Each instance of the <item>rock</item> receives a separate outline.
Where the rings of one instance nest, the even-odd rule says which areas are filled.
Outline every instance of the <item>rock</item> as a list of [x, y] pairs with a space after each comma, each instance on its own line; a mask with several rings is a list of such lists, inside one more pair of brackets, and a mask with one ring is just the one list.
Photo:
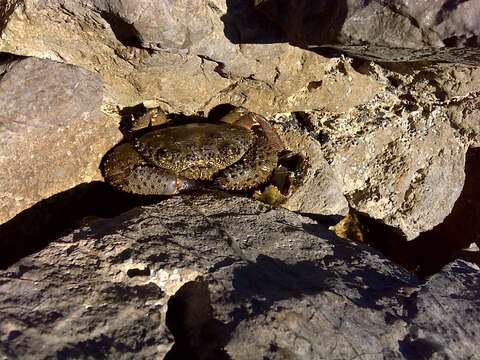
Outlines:
[[98, 168], [101, 158], [108, 149], [119, 140], [121, 133], [117, 130], [118, 124], [115, 118], [110, 118], [100, 111], [102, 99], [102, 82], [98, 75], [81, 68], [52, 61], [33, 58], [16, 59], [3, 65], [3, 74], [0, 80], [0, 105], [2, 109], [0, 116], [0, 166], [2, 170], [0, 177], [0, 196], [2, 200], [0, 208], [0, 223], [8, 220], [15, 215], [40, 200], [85, 182], [102, 178]]
[[480, 15], [480, 7], [477, 1], [473, 0], [454, 2], [447, 0], [438, 0], [426, 2], [399, 0], [366, 1], [346, 0], [333, 3], [327, 0], [313, 2], [306, 0], [256, 0], [256, 6], [284, 29], [291, 44], [320, 51], [331, 49], [339, 50], [351, 56], [357, 56], [376, 61], [433, 61], [462, 63], [476, 65], [480, 64], [480, 26], [477, 20]]
[[421, 286], [416, 296], [415, 315], [407, 337], [399, 343], [402, 352], [406, 358], [412, 357], [451, 358], [465, 359], [478, 357], [478, 337], [480, 333], [480, 325], [476, 320], [480, 314], [479, 266], [459, 260], [448, 265], [439, 273], [433, 276], [425, 285]]
[[[344, 1], [332, 6], [325, 2], [256, 1], [257, 5], [275, 19], [282, 4], [290, 10], [281, 13], [289, 29], [289, 37], [269, 19], [251, 7], [250, 2], [214, 0], [208, 2], [131, 0], [47, 1], [17, 0], [0, 7], [1, 30], [0, 51], [25, 56], [33, 56], [76, 65], [99, 75], [105, 86], [101, 107], [109, 114], [142, 103], [161, 107], [168, 113], [205, 115], [223, 105], [241, 106], [270, 118], [290, 112], [309, 112], [326, 120], [312, 131], [302, 122], [290, 135], [293, 148], [305, 140], [304, 150], [313, 161], [308, 184], [291, 198], [286, 206], [294, 211], [344, 213], [346, 208], [345, 195], [351, 207], [403, 230], [410, 239], [440, 223], [450, 211], [463, 183], [462, 168], [466, 147], [478, 145], [477, 97], [480, 86], [479, 68], [463, 65], [416, 63], [390, 63], [382, 68], [357, 59], [339, 58], [327, 59], [312, 52], [284, 44], [288, 39], [310, 44], [309, 36], [320, 36], [322, 42], [340, 41], [341, 46], [353, 46], [373, 35], [379, 42], [371, 45], [389, 49], [417, 49], [422, 57], [433, 47], [445, 45], [444, 40], [455, 35], [446, 46], [471, 46], [476, 40], [476, 24], [461, 16], [467, 9], [469, 16], [477, 12], [472, 0], [454, 6], [440, 0], [428, 8], [398, 0], [375, 2]], [[338, 16], [322, 17], [322, 26], [329, 26], [332, 31], [301, 32], [318, 23], [319, 16], [336, 10]], [[370, 15], [371, 23], [355, 24], [355, 16]], [[440, 22], [428, 25], [422, 14], [435, 15]], [[338, 160], [349, 151], [356, 154], [341, 165]], [[358, 139], [353, 139], [349, 126], [357, 127], [360, 134]], [[447, 151], [436, 154], [432, 145], [446, 147]], [[361, 149], [363, 140], [377, 148]], [[364, 125], [361, 116], [377, 119]], [[348, 137], [357, 145], [348, 151]], [[381, 121], [386, 115], [393, 116], [394, 122]], [[333, 171], [323, 159], [325, 155], [334, 166]], [[387, 144], [391, 145], [386, 155], [380, 148]], [[426, 156], [414, 157], [411, 151], [419, 151]], [[430, 212], [431, 205], [439, 206], [440, 211]], [[360, 159], [367, 152], [376, 158]], [[319, 154], [318, 142], [322, 143], [323, 154]], [[354, 116], [355, 126], [347, 119]], [[437, 32], [422, 28], [427, 25]], [[385, 29], [384, 22], [393, 25]], [[433, 186], [437, 181], [445, 186]]]
[[[246, 2], [219, 0], [195, 2], [184, 0], [153, 2], [149, 0], [105, 1], [93, 0], [86, 2], [70, 0], [60, 2], [50, 1], [17, 0], [10, 2], [8, 8], [0, 10], [0, 18], [4, 21], [0, 41], [0, 51], [19, 55], [40, 57], [77, 65], [99, 74], [105, 84], [105, 102], [112, 106], [131, 106], [147, 101], [155, 101], [169, 112], [191, 114], [209, 111], [216, 106], [227, 103], [267, 115], [279, 112], [302, 110], [309, 108], [347, 109], [369, 100], [383, 89], [376, 81], [350, 68], [349, 75], [331, 73], [328, 61], [313, 53], [275, 42], [279, 32], [269, 20], [253, 11]], [[262, 44], [251, 43], [259, 30], [269, 33]], [[225, 35], [236, 38], [233, 43]]]
[[411, 62], [413, 63], [388, 63], [382, 64], [382, 68], [378, 67], [374, 69], [363, 69], [363, 70], [381, 77], [387, 80], [390, 91], [403, 93], [404, 96], [411, 94], [414, 98], [423, 102], [433, 102], [439, 104], [447, 105], [453, 102], [457, 103], [472, 98], [479, 91], [480, 85], [480, 68], [476, 66], [443, 63], [427, 64]]
[[478, 344], [478, 291], [474, 284], [480, 280], [479, 269], [463, 262], [455, 263], [423, 285], [412, 275], [367, 247], [341, 240], [312, 220], [283, 209], [275, 209], [261, 203], [220, 193], [209, 193], [204, 195], [175, 197], [154, 205], [134, 209], [117, 217], [95, 221], [53, 242], [40, 252], [25, 258], [0, 273], [0, 353], [3, 357], [28, 359], [53, 357], [156, 358], [241, 359], [274, 358], [310, 359], [327, 358], [401, 359], [418, 358], [427, 351], [439, 357], [454, 354], [457, 359], [473, 358]]
[[444, 107], [418, 101], [411, 104], [392, 94], [384, 96], [381, 100], [345, 113], [341, 115], [321, 112], [312, 114], [310, 120], [317, 138], [321, 138], [323, 153], [336, 175], [341, 178], [345, 195], [351, 207], [374, 218], [399, 229], [410, 239], [442, 222], [451, 211], [463, 187], [465, 176], [464, 172], [466, 144], [459, 139], [450, 125], [449, 119]]
[[472, 147], [480, 147], [480, 99], [477, 97], [472, 97], [453, 102], [448, 108], [448, 114], [451, 121], [454, 126], [461, 131], [463, 135], [467, 138]]
[[365, 63], [357, 67], [358, 71], [369, 74], [384, 84], [386, 91], [370, 102], [342, 113], [323, 111], [307, 112], [302, 122], [304, 128], [308, 129], [309, 135], [321, 142], [323, 154], [332, 168], [336, 178], [341, 180], [340, 186], [351, 207], [400, 230], [411, 240], [421, 233], [429, 230], [441, 223], [450, 213], [463, 187], [466, 148], [477, 146], [479, 139], [476, 96], [480, 88], [478, 68], [460, 65], [439, 64], [426, 66], [411, 64], [391, 64], [385, 67]]
[[[480, 214], [480, 148], [470, 148], [466, 154], [465, 173], [465, 181], [460, 195], [456, 201], [450, 213], [443, 222], [427, 233], [421, 234], [417, 240], [429, 244], [435, 243], [436, 247], [436, 255], [438, 258], [442, 251], [442, 247], [446, 247], [450, 256], [454, 253], [466, 248], [473, 242], [480, 244], [480, 225], [478, 221]], [[428, 245], [425, 250], [428, 254]]]
[[302, 156], [306, 164], [305, 171], [301, 178], [299, 187], [295, 190], [281, 206], [292, 211], [296, 211], [302, 213], [328, 215], [345, 215], [348, 213], [349, 205], [344, 195], [340, 180], [325, 159], [323, 155], [321, 144], [305, 130], [301, 126], [296, 117], [291, 114], [277, 114], [274, 119], [274, 128], [281, 139], [286, 148]]

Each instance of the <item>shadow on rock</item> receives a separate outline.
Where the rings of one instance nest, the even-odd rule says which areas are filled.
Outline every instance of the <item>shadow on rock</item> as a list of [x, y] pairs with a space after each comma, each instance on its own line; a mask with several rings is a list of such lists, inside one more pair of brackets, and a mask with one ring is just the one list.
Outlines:
[[287, 34], [276, 24], [259, 11], [253, 7], [253, 1], [247, 0], [227, 0], [227, 13], [220, 18], [224, 24], [224, 35], [234, 44], [263, 44], [284, 43], [288, 42]]
[[[266, 313], [278, 301], [294, 298], [298, 299], [308, 295], [315, 295], [325, 292], [330, 292], [347, 298], [358, 307], [378, 310], [384, 308], [382, 301], [396, 295], [401, 288], [415, 286], [419, 283], [414, 276], [407, 273], [382, 273], [377, 264], [370, 264], [366, 261], [355, 268], [355, 263], [359, 263], [362, 256], [362, 248], [339, 239], [335, 241], [334, 254], [325, 257], [318, 261], [302, 261], [290, 264], [284, 261], [264, 255], [259, 255], [254, 263], [250, 263], [234, 270], [232, 300], [238, 304], [251, 304], [248, 310], [237, 308], [232, 315], [237, 322], [243, 318]], [[368, 253], [372, 250], [364, 249]]]
[[411, 242], [411, 253], [418, 259], [417, 261], [430, 266], [424, 266], [420, 275], [430, 275], [440, 270], [441, 267], [457, 258], [475, 262], [480, 265], [478, 254], [460, 251], [475, 241], [480, 247], [480, 149], [475, 149], [470, 149], [467, 153], [465, 167], [465, 181], [463, 189], [450, 214], [443, 222], [435, 227], [431, 230], [421, 234], [420, 236]]
[[[415, 239], [408, 241], [398, 229], [387, 225], [364, 214], [356, 212], [362, 226], [365, 243], [381, 251], [384, 256], [414, 273], [421, 278], [425, 278], [438, 272], [446, 265], [456, 259], [460, 259], [480, 265], [480, 252], [463, 250], [473, 242], [480, 246], [480, 189], [480, 149], [474, 148], [467, 151], [465, 169], [466, 176], [463, 189], [451, 212], [442, 223], [432, 229], [421, 234]], [[303, 214], [323, 224], [333, 225], [337, 219], [331, 217], [323, 217], [310, 214]], [[315, 225], [306, 225], [305, 231], [315, 232]]]
[[45, 199], [20, 213], [10, 220], [0, 226], [0, 268], [5, 269], [22, 258], [40, 250], [56, 239], [74, 229], [87, 223], [89, 219], [98, 217], [105, 218], [116, 216], [135, 207], [149, 204], [159, 201], [160, 197], [143, 197], [123, 193], [102, 182], [94, 182], [81, 184], [73, 188]]
[[367, 228], [366, 241], [379, 250], [388, 258], [394, 261], [423, 278], [430, 276], [441, 270], [446, 265], [456, 259], [462, 259], [480, 265], [480, 253], [462, 250], [468, 247], [473, 241], [480, 245], [480, 199], [480, 149], [471, 149], [467, 152], [465, 168], [466, 177], [463, 189], [451, 212], [442, 223], [432, 229], [421, 234], [414, 240], [408, 241], [393, 228], [365, 216], [360, 215], [362, 224]]
[[218, 320], [213, 317], [208, 284], [204, 281], [198, 280], [189, 282], [182, 286], [168, 301], [168, 309], [166, 315], [166, 322], [167, 326], [173, 335], [175, 340], [174, 345], [164, 358], [166, 360], [181, 360], [185, 359], [198, 360], [227, 360], [231, 358], [222, 348], [228, 343], [230, 330], [229, 326]]
[[[307, 0], [299, 1], [282, 0], [272, 1], [267, 0], [254, 2], [239, 0], [227, 0], [227, 12], [221, 19], [224, 23], [224, 34], [233, 44], [260, 44], [289, 43], [303, 48], [322, 45], [335, 44], [347, 16], [348, 8], [346, 1], [311, 1]], [[337, 56], [340, 51], [327, 48], [316, 48], [315, 51], [327, 56]]]

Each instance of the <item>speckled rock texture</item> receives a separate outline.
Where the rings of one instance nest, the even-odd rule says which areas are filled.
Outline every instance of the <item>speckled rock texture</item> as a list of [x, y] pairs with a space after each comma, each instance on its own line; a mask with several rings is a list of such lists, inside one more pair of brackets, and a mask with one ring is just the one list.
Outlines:
[[351, 56], [358, 56], [377, 61], [444, 61], [476, 65], [480, 64], [480, 25], [478, 21], [480, 14], [480, 6], [477, 0], [452, 1], [448, 0], [416, 1], [402, 0], [383, 0], [375, 1], [343, 0], [334, 2], [327, 0], [312, 1], [306, 0], [255, 0], [256, 7], [264, 12], [284, 29], [290, 42], [297, 46], [323, 51], [327, 48], [340, 50]]
[[367, 103], [344, 112], [320, 110], [307, 111], [302, 117], [302, 124], [309, 134], [321, 144], [322, 152], [339, 184], [350, 206], [402, 231], [409, 240], [441, 223], [451, 211], [464, 185], [465, 154], [468, 148], [478, 147], [478, 134], [477, 99], [479, 92], [479, 71], [478, 67], [442, 64], [424, 66], [412, 64], [395, 64], [384, 68], [370, 62], [359, 65], [358, 70], [368, 74], [384, 84], [386, 91]]
[[0, 356], [6, 359], [89, 358], [128, 359], [263, 359], [410, 359], [421, 357], [467, 359], [475, 358], [480, 335], [478, 284], [480, 280], [479, 267], [458, 260], [423, 284], [412, 275], [367, 247], [342, 240], [314, 221], [283, 209], [275, 209], [255, 201], [219, 193], [176, 197], [157, 204], [135, 209], [114, 218], [94, 221], [51, 243], [41, 251], [25, 258], [0, 273]]
[[102, 101], [103, 87], [102, 82], [98, 75], [82, 68], [53, 61], [33, 58], [22, 58], [4, 62], [1, 66], [0, 91], [0, 167], [0, 223], [5, 222], [18, 213], [43, 199], [85, 182], [102, 179], [98, 167], [103, 154], [119, 140], [118, 120], [107, 116], [100, 111]]
[[410, 239], [440, 223], [450, 212], [463, 187], [465, 176], [464, 172], [466, 147], [450, 125], [445, 109], [431, 105], [411, 111], [404, 111], [405, 104], [395, 96], [370, 107], [360, 108], [339, 116], [321, 113], [313, 114], [311, 120], [323, 137], [322, 152], [335, 173], [341, 176], [344, 193], [352, 207], [399, 229]]

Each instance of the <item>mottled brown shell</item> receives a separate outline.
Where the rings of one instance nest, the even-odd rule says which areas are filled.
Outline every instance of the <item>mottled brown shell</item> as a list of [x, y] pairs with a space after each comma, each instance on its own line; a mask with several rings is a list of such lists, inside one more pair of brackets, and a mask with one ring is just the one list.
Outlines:
[[266, 182], [271, 175], [277, 164], [278, 152], [261, 132], [257, 132], [254, 143], [242, 159], [219, 173], [217, 176], [216, 182], [220, 188], [227, 190], [245, 190], [254, 188]]
[[147, 162], [161, 168], [168, 169], [179, 175], [190, 179], [209, 180], [219, 171], [226, 168], [240, 160], [251, 147], [255, 137], [250, 130], [230, 124], [193, 123], [160, 129], [147, 133], [136, 140], [135, 147]]
[[126, 192], [142, 195], [172, 195], [184, 190], [194, 188], [198, 185], [191, 180], [181, 178], [171, 171], [166, 169], [158, 168], [147, 163], [133, 147], [130, 143], [122, 143], [111, 150], [106, 156], [103, 162], [103, 174], [107, 182], [119, 189]]

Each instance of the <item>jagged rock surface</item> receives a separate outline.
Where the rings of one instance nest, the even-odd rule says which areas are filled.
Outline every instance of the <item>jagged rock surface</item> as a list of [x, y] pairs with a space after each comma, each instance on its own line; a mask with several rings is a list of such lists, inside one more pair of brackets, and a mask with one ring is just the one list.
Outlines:
[[377, 61], [445, 61], [475, 65], [480, 64], [480, 26], [477, 20], [480, 15], [480, 6], [477, 0], [454, 1], [446, 0], [421, 1], [393, 0], [367, 1], [347, 0], [332, 2], [328, 0], [313, 1], [305, 0], [256, 0], [256, 5], [284, 29], [290, 42], [297, 46], [322, 50], [329, 48], [338, 49], [352, 56], [357, 56]]
[[[247, 2], [219, 0], [193, 2], [185, 0], [167, 1], [135, 0], [121, 1], [77, 0], [55, 1], [18, 0], [9, 2], [0, 17], [3, 21], [0, 51], [55, 60], [77, 65], [100, 74], [106, 85], [106, 99], [113, 106], [135, 105], [146, 100], [155, 101], [169, 111], [189, 114], [208, 111], [219, 104], [241, 105], [255, 112], [267, 114], [311, 108], [346, 109], [364, 102], [382, 90], [375, 80], [353, 71], [348, 81], [342, 76], [326, 80], [323, 87], [317, 85], [322, 82], [329, 67], [328, 61], [310, 52], [291, 47], [284, 43], [276, 43], [280, 36], [272, 23], [252, 10]], [[331, 96], [332, 92], [346, 94], [340, 103]], [[257, 36], [266, 30], [269, 36]]]
[[478, 267], [458, 261], [422, 285], [415, 277], [368, 248], [339, 239], [312, 220], [282, 209], [275, 209], [252, 200], [212, 193], [199, 196], [176, 197], [154, 205], [134, 209], [115, 218], [96, 221], [51, 243], [43, 250], [18, 262], [0, 273], [0, 354], [7, 359], [70, 358], [102, 357], [116, 359], [144, 358], [255, 359], [269, 358], [274, 359], [409, 359], [424, 356], [462, 359], [475, 358], [479, 336], [478, 288], [480, 275]]
[[415, 110], [405, 111], [406, 104], [396, 97], [391, 98], [338, 116], [324, 113], [312, 114], [311, 120], [317, 132], [321, 134], [323, 152], [334, 173], [341, 177], [344, 193], [352, 207], [399, 229], [410, 239], [440, 223], [451, 211], [463, 187], [465, 176], [464, 172], [466, 147], [452, 128], [444, 108], [428, 104]]
[[349, 205], [345, 196], [342, 183], [338, 176], [332, 169], [325, 159], [321, 145], [318, 140], [302, 127], [298, 119], [291, 114], [277, 114], [274, 119], [273, 126], [286, 148], [302, 156], [306, 165], [301, 175], [299, 182], [300, 185], [294, 190], [282, 206], [287, 209], [309, 214], [336, 215], [346, 215], [349, 209]]
[[0, 174], [0, 224], [8, 220], [19, 212], [48, 197], [80, 184], [101, 178], [98, 166], [105, 152], [119, 140], [118, 124], [116, 118], [110, 118], [100, 111], [103, 89], [102, 81], [97, 74], [78, 67], [47, 60], [31, 58], [8, 61], [1, 65], [0, 92], [0, 166], [2, 170]]

